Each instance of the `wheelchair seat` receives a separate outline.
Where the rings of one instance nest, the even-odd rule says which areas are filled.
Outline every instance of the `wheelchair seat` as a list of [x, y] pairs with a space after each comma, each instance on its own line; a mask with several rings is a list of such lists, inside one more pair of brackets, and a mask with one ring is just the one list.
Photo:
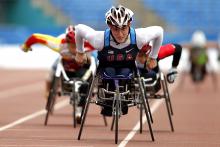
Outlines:
[[121, 101], [122, 115], [124, 115], [128, 113], [128, 104], [132, 103], [131, 102], [128, 97], [129, 97], [129, 89], [130, 91], [129, 85], [131, 82], [134, 76], [133, 72], [131, 72], [132, 70], [124, 75], [123, 74], [111, 75], [107, 72], [103, 70], [99, 70], [99, 81], [100, 79], [98, 88], [98, 99], [97, 104], [101, 106], [102, 106], [101, 114], [105, 116], [112, 116], [112, 106], [114, 102], [114, 94], [116, 90], [115, 80], [116, 81], [117, 81], [119, 85], [119, 92], [123, 95], [123, 99], [122, 97]]

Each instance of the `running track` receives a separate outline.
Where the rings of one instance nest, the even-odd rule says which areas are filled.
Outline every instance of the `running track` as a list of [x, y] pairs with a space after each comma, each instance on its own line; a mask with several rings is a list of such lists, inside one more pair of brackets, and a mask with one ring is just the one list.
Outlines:
[[[0, 147], [67, 147], [82, 146], [86, 147], [101, 146], [99, 147], [115, 146], [114, 141], [114, 132], [110, 131], [111, 118], [108, 118], [108, 127], [105, 127], [103, 120], [99, 113], [100, 109], [95, 105], [90, 105], [89, 112], [80, 141], [77, 140], [79, 128], [73, 129], [71, 116], [72, 110], [66, 97], [62, 97], [57, 104], [57, 109], [54, 114], [49, 120], [49, 125], [45, 127], [43, 124], [45, 113], [44, 108], [46, 101], [44, 98], [44, 82], [46, 78], [47, 71], [33, 70], [8, 70], [0, 69], [0, 75], [1, 79], [0, 86]], [[155, 141], [152, 143], [148, 129], [144, 123], [144, 130], [141, 135], [138, 131], [138, 113], [136, 107], [129, 109], [129, 114], [121, 118], [119, 122], [119, 146], [127, 146], [170, 147], [220, 147], [220, 115], [219, 111], [220, 105], [220, 94], [219, 90], [213, 90], [212, 79], [208, 76], [204, 83], [199, 88], [192, 84], [188, 76], [186, 76], [183, 81], [179, 82], [171, 87], [172, 91], [171, 98], [173, 106], [174, 112], [173, 120], [175, 131], [171, 133], [164, 102], [159, 100], [151, 102], [153, 113], [154, 122], [153, 126]], [[217, 77], [220, 81], [220, 76]]]

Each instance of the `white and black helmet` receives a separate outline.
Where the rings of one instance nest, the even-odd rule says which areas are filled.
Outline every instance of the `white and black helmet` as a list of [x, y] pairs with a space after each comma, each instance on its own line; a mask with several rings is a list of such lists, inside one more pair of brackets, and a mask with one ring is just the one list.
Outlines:
[[193, 46], [204, 47], [205, 47], [205, 46], [207, 42], [206, 36], [204, 32], [200, 30], [195, 31], [192, 35], [192, 37], [191, 42]]
[[110, 8], [110, 10], [105, 14], [106, 22], [108, 24], [110, 24], [116, 26], [120, 28], [125, 25], [127, 25], [129, 21], [132, 21], [132, 17], [134, 13], [129, 9], [124, 7], [125, 6], [120, 5], [116, 7], [114, 7], [114, 6]]

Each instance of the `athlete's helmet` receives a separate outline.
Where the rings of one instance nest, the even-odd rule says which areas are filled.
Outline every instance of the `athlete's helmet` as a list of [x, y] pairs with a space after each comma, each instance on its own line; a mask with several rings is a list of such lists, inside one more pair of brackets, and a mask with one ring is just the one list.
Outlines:
[[205, 47], [207, 40], [205, 35], [203, 31], [198, 30], [194, 32], [192, 36], [191, 42], [193, 46], [204, 47]]
[[129, 9], [124, 7], [125, 6], [120, 5], [116, 7], [114, 7], [114, 6], [110, 8], [110, 9], [105, 15], [107, 25], [108, 24], [110, 24], [116, 26], [120, 28], [125, 25], [127, 25], [129, 21], [132, 21], [133, 12]]
[[75, 30], [74, 26], [71, 25], [67, 27], [66, 30], [66, 37], [67, 41], [71, 43], [75, 43]]

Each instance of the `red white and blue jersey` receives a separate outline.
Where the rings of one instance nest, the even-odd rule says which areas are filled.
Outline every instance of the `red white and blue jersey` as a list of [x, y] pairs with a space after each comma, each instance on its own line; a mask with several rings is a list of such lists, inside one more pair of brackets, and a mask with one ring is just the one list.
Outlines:
[[[136, 39], [136, 45], [139, 50], [146, 44], [150, 42], [152, 42], [152, 49], [150, 53], [150, 57], [155, 59], [157, 58], [159, 49], [162, 43], [163, 37], [163, 30], [161, 27], [157, 26], [150, 26], [152, 27], [140, 28], [135, 29]], [[81, 52], [85, 52], [83, 45], [83, 40], [87, 40], [93, 47], [99, 51], [103, 50], [105, 45], [105, 31], [97, 31], [90, 27], [82, 24], [79, 24], [75, 26], [76, 38], [76, 43], [77, 51], [83, 53]], [[112, 36], [110, 33], [110, 45], [116, 49], [114, 50], [119, 50], [123, 49], [129, 45], [130, 45], [132, 40], [129, 40], [132, 38], [128, 37], [128, 38], [125, 42], [121, 43], [117, 43], [113, 38], [112, 40]]]
[[111, 36], [110, 29], [106, 29], [105, 32], [104, 37], [105, 39], [104, 44], [104, 48], [100, 51], [98, 51], [98, 56], [99, 64], [102, 68], [103, 66], [107, 67], [109, 66], [112, 67], [127, 67], [131, 66], [135, 64], [135, 60], [138, 52], [139, 52], [139, 50], [136, 44], [136, 37], [135, 30], [132, 28], [131, 27], [129, 32], [130, 36], [130, 44], [120, 49], [118, 49], [114, 47], [110, 44]]

